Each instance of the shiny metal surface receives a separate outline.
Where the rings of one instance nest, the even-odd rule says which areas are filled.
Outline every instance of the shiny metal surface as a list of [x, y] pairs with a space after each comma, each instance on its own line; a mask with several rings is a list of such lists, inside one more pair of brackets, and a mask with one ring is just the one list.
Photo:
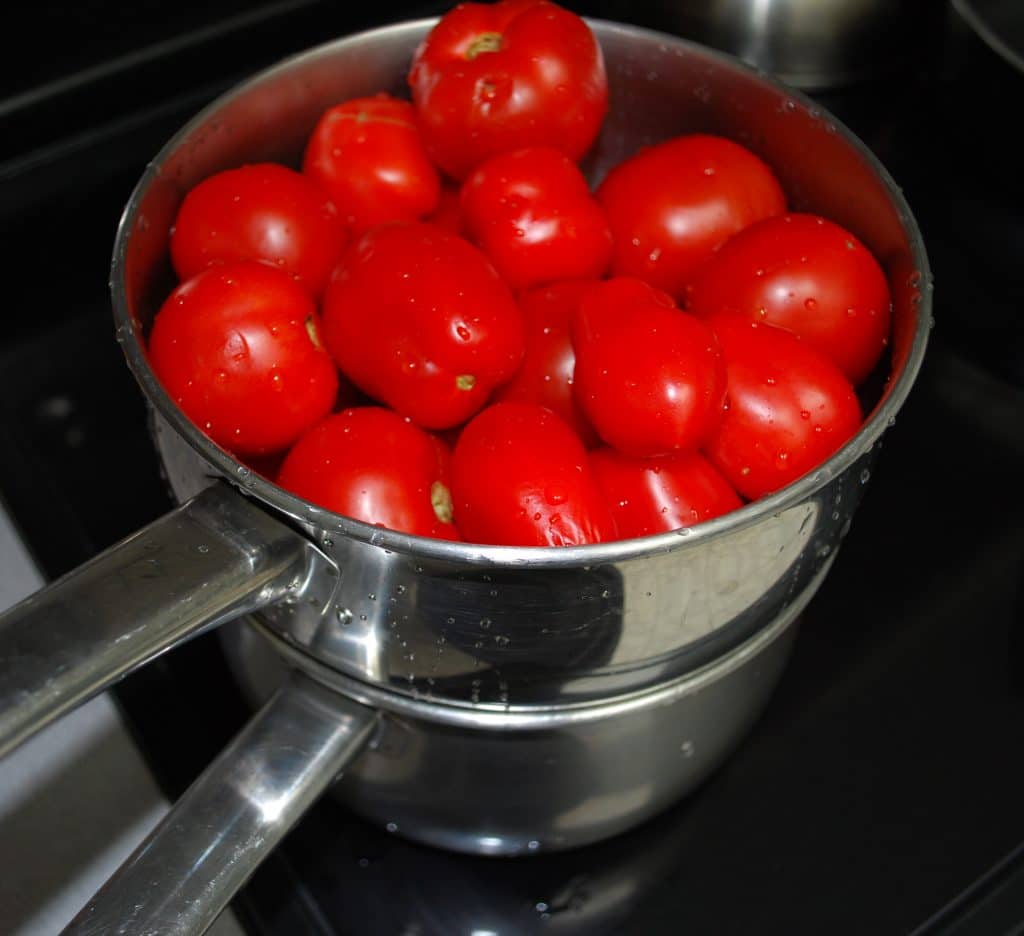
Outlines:
[[240, 466], [193, 427], [162, 391], [144, 359], [144, 331], [167, 287], [166, 231], [184, 191], [208, 174], [239, 162], [264, 158], [294, 161], [313, 123], [328, 103], [383, 87], [399, 93], [409, 55], [430, 24], [424, 21], [377, 30], [314, 49], [245, 84], [200, 115], [159, 153], [131, 199], [118, 234], [112, 277], [119, 336], [131, 366], [154, 406], [157, 443], [177, 497], [190, 497], [210, 483], [211, 465], [317, 543], [342, 571], [330, 611], [302, 605], [264, 609], [263, 620], [279, 634], [341, 672], [391, 689], [466, 704], [548, 705], [590, 700], [646, 688], [685, 673], [737, 645], [803, 595], [847, 531], [866, 481], [874, 469], [875, 444], [905, 399], [924, 353], [930, 319], [930, 275], [919, 231], [897, 187], [869, 152], [839, 124], [806, 99], [726, 56], [657, 33], [604, 23], [593, 24], [605, 54], [612, 94], [610, 116], [586, 167], [593, 180], [640, 146], [689, 130], [720, 133], [754, 149], [777, 171], [793, 207], [823, 213], [856, 233], [883, 262], [892, 285], [895, 317], [890, 378], [880, 382], [876, 408], [854, 440], [818, 470], [771, 497], [689, 531], [624, 542], [563, 549], [529, 549], [431, 541], [376, 528], [318, 510]]
[[376, 712], [348, 702], [297, 674], [277, 692], [234, 741], [200, 777], [136, 851], [63, 932], [80, 936], [180, 936], [205, 932], [263, 858], [372, 736], [378, 717]]
[[531, 854], [577, 847], [615, 835], [651, 817], [699, 785], [729, 754], [757, 718], [781, 675], [794, 637], [800, 604], [729, 653], [686, 676], [648, 691], [586, 704], [501, 712], [449, 705], [380, 690], [341, 675], [282, 643], [271, 631], [237, 622], [220, 632], [234, 672], [254, 702], [267, 697], [288, 673], [283, 659], [341, 694], [384, 712], [379, 737], [349, 768], [332, 790], [348, 807], [395, 833], [436, 846], [464, 852], [501, 855]]
[[306, 600], [331, 580], [330, 566], [309, 542], [221, 485], [216, 485], [0, 616], [0, 757], [46, 725], [175, 644], [236, 615], [300, 594]]
[[951, 0], [951, 7], [969, 29], [997, 55], [1018, 72], [1024, 72], [1024, 14], [1019, 4], [1013, 0]]
[[797, 88], [821, 90], [891, 73], [912, 58], [916, 47], [920, 47], [930, 16], [940, 11], [942, 5], [920, 0], [767, 0], [689, 0], [666, 10], [665, 15], [680, 35], [736, 55], [744, 61], [772, 73]]

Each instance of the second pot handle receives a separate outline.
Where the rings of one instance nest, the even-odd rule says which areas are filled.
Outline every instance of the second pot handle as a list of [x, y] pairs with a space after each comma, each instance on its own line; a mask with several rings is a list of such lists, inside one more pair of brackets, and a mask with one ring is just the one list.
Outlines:
[[312, 578], [311, 568], [329, 563], [311, 543], [223, 483], [215, 484], [186, 503], [0, 615], [0, 757], [43, 727], [114, 683], [127, 673], [180, 642], [226, 620], [277, 601]]
[[370, 739], [379, 713], [346, 699], [296, 672], [183, 796], [151, 834], [66, 928], [64, 936], [192, 936], [205, 932], [260, 863]]

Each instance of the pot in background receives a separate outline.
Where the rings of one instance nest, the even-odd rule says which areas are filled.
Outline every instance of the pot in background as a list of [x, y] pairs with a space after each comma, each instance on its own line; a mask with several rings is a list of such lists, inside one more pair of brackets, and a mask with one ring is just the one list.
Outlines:
[[729, 53], [795, 87], [808, 91], [825, 91], [886, 77], [907, 69], [928, 45], [926, 40], [941, 14], [941, 4], [932, 0], [695, 0], [676, 3], [659, 0], [640, 4], [640, 9], [683, 37]]

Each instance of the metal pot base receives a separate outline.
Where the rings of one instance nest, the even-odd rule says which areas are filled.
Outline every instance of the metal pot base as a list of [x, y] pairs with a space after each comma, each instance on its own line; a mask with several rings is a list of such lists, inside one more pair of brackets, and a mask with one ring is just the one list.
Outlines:
[[232, 671], [254, 705], [268, 698], [287, 676], [288, 663], [347, 698], [384, 712], [375, 737], [329, 791], [347, 807], [378, 826], [410, 840], [458, 852], [512, 856], [576, 848], [615, 836], [648, 820], [696, 788], [728, 757], [762, 712], [783, 671], [795, 637], [801, 605], [792, 608], [731, 653], [690, 674], [653, 689], [592, 704], [512, 711], [476, 710], [388, 692], [327, 669], [252, 619], [222, 628], [221, 637]]

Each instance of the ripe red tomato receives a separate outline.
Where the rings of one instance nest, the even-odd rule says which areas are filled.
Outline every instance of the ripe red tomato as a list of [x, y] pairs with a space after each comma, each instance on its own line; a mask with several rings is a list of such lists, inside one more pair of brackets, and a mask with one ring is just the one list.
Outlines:
[[638, 277], [680, 299], [693, 274], [727, 239], [753, 222], [786, 211], [785, 196], [772, 170], [751, 151], [727, 139], [711, 135], [696, 134], [677, 137], [645, 149], [612, 168], [596, 192], [611, 227], [615, 245], [612, 274]]
[[[721, 419], [726, 380], [725, 367], [715, 333], [696, 317], [665, 305], [650, 287], [646, 287], [653, 295], [642, 297], [641, 283], [625, 288], [614, 281], [594, 287], [582, 299], [570, 327], [576, 356], [574, 386], [577, 400], [604, 442], [627, 454], [645, 456], [698, 448], [712, 433]], [[630, 291], [638, 294], [623, 301], [623, 295]]]
[[460, 203], [460, 187], [453, 184], [442, 184], [439, 200], [436, 209], [424, 220], [455, 235], [464, 236], [463, 222]]
[[260, 163], [220, 172], [204, 180], [188, 192], [179, 208], [170, 237], [171, 262], [180, 279], [187, 280], [212, 264], [260, 259], [283, 269], [319, 297], [333, 267], [349, 240], [336, 208], [322, 189], [298, 172], [276, 163]]
[[259, 262], [218, 265], [203, 271], [174, 289], [157, 313], [149, 340], [150, 361], [165, 390], [199, 428], [222, 447], [242, 456], [263, 455], [283, 450], [333, 408], [339, 383], [335, 365], [319, 340], [316, 307], [310, 294], [285, 273]]
[[504, 401], [536, 403], [551, 409], [571, 426], [588, 448], [598, 442], [597, 434], [577, 402], [573, 391], [575, 356], [570, 335], [570, 322], [582, 296], [597, 284], [597, 280], [573, 280], [552, 284], [527, 291], [519, 295], [519, 305], [523, 319], [525, 339], [525, 355], [521, 366], [512, 379], [498, 388], [492, 396], [494, 402]]
[[552, 147], [530, 147], [499, 154], [483, 162], [464, 181], [461, 192], [461, 209], [467, 236], [486, 253], [500, 274], [514, 289], [521, 290], [563, 279], [599, 278], [606, 272], [613, 246], [609, 227], [578, 166]]
[[790, 213], [766, 219], [749, 226], [726, 242], [697, 274], [687, 290], [687, 309], [699, 316], [735, 315], [787, 329], [834, 361], [855, 385], [864, 380], [877, 362], [888, 340], [890, 320], [890, 297], [886, 277], [874, 256], [859, 240], [839, 225], [815, 215]]
[[427, 429], [442, 429], [460, 424], [480, 409], [493, 389], [513, 375], [522, 360], [524, 345], [521, 315], [513, 297], [485, 256], [469, 242], [426, 223], [393, 223], [369, 230], [342, 258], [323, 296], [324, 341], [344, 374], [372, 398], [383, 402]]
[[501, 152], [533, 145], [551, 145], [575, 161], [583, 156], [595, 140], [607, 110], [608, 90], [602, 52], [588, 25], [577, 15], [548, 0], [501, 0], [495, 3], [462, 3], [445, 13], [415, 53], [408, 78], [424, 141], [433, 159], [448, 175], [461, 180], [484, 159]]
[[453, 523], [449, 479], [450, 454], [442, 442], [386, 408], [372, 406], [351, 408], [335, 413], [306, 432], [289, 451], [277, 476], [278, 485], [337, 514], [409, 534], [455, 540], [460, 537]]
[[425, 149], [417, 128], [414, 110], [410, 103], [382, 93], [375, 96], [350, 100], [329, 109], [323, 114], [309, 137], [303, 159], [303, 172], [330, 194], [348, 228], [357, 233], [384, 222], [396, 220], [418, 220], [436, 210], [440, 195], [440, 178]]
[[807, 344], [781, 329], [734, 319], [716, 321], [716, 332], [724, 349], [728, 376], [727, 409], [717, 430], [705, 447], [706, 454], [738, 491], [749, 499], [757, 499], [790, 483], [825, 461], [858, 431], [862, 418], [860, 406], [851, 384], [835, 364]]
[[590, 465], [611, 509], [619, 537], [627, 538], [644, 536], [695, 525], [739, 508], [743, 502], [725, 478], [704, 456], [696, 452], [681, 452], [657, 457], [635, 458], [604, 447], [590, 451]]
[[484, 409], [465, 426], [455, 447], [452, 464], [452, 494], [460, 531], [465, 540], [479, 543], [531, 546], [565, 546], [599, 542], [615, 538], [609, 510], [594, 480], [583, 445], [568, 425], [550, 410], [532, 403], [496, 403]]

